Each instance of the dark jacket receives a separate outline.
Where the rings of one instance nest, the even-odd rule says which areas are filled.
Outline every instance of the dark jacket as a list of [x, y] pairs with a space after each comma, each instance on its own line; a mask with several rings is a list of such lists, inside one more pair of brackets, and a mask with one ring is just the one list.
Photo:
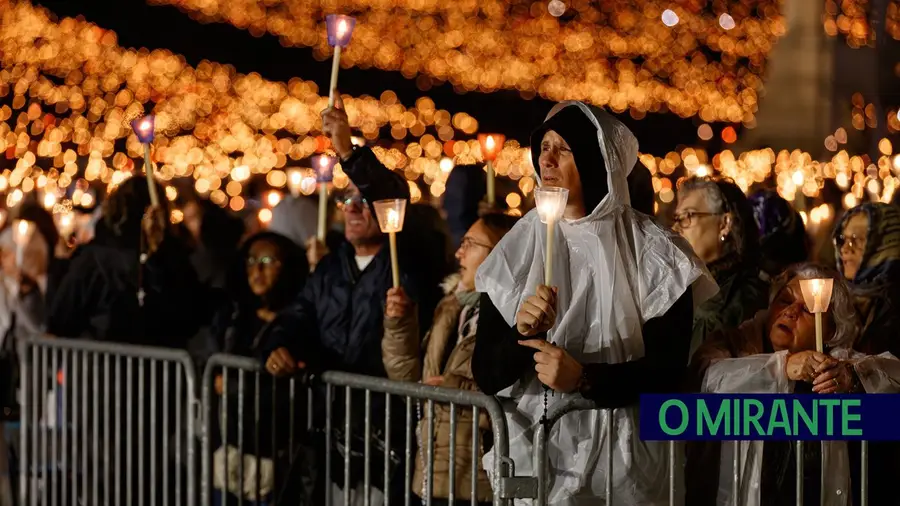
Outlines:
[[166, 238], [157, 252], [149, 257], [143, 269], [143, 285], [146, 296], [143, 308], [138, 303], [140, 262], [138, 250], [119, 246], [105, 234], [99, 231], [96, 239], [79, 250], [62, 279], [51, 303], [48, 315], [48, 333], [56, 336], [171, 347], [183, 347], [209, 313], [202, 303], [205, 297], [188, 258], [188, 251], [180, 241], [173, 237]]
[[[352, 246], [345, 242], [341, 247], [324, 257], [316, 267], [305, 288], [290, 307], [280, 313], [264, 341], [261, 360], [265, 360], [272, 351], [284, 345], [294, 358], [303, 361], [313, 370], [335, 369], [384, 377], [385, 373], [381, 357], [381, 345], [385, 296], [392, 283], [390, 251], [386, 243], [362, 273], [357, 267]], [[416, 244], [416, 239], [426, 233], [418, 229], [421, 221], [411, 206], [403, 231], [398, 236], [398, 251], [402, 285], [412, 299], [418, 303], [419, 315], [424, 323], [421, 328], [429, 328], [434, 309], [441, 296], [439, 283], [448, 267], [437, 260], [421, 253], [428, 245]], [[344, 165], [344, 170], [369, 203], [382, 199], [409, 198], [409, 187], [402, 177], [384, 167], [369, 148], [359, 148]]]
[[691, 350], [692, 354], [700, 347], [709, 335], [715, 332], [730, 328], [734, 328], [753, 317], [758, 311], [768, 307], [768, 284], [760, 278], [758, 269], [741, 263], [729, 265], [727, 259], [710, 264], [709, 268], [719, 287], [719, 292], [713, 297], [702, 304], [694, 311]]

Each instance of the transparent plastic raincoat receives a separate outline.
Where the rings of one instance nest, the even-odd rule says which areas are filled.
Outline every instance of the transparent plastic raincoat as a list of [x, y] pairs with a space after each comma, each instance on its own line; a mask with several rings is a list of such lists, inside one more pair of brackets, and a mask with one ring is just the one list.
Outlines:
[[[566, 107], [578, 107], [597, 128], [597, 141], [606, 166], [609, 192], [588, 216], [575, 220], [561, 220], [555, 235], [554, 285], [558, 286], [558, 318], [547, 339], [566, 350], [581, 363], [622, 363], [643, 357], [642, 324], [663, 314], [690, 288], [695, 306], [705, 301], [718, 290], [713, 280], [685, 242], [630, 207], [626, 177], [637, 160], [637, 140], [626, 126], [608, 114], [579, 102], [565, 102], [551, 111], [551, 116]], [[613, 448], [612, 496], [617, 506], [653, 506], [667, 503], [666, 444], [639, 440], [637, 406], [616, 409], [610, 421], [606, 410], [575, 412], [563, 417], [550, 432], [548, 441], [549, 467], [555, 474], [548, 500], [553, 505], [578, 505], [597, 504], [605, 494], [607, 453]], [[477, 271], [476, 290], [487, 294], [509, 326], [515, 325], [515, 314], [523, 302], [543, 281], [546, 229], [533, 209], [505, 236]], [[534, 430], [543, 415], [544, 388], [532, 373], [498, 394], [509, 399], [506, 403], [511, 455], [519, 476], [533, 472], [532, 445]], [[546, 396], [550, 409], [557, 403], [567, 402], [579, 394], [554, 394]], [[605, 440], [606, 424], [614, 422], [614, 441]], [[485, 456], [485, 469], [493, 469], [493, 452]], [[616, 388], [599, 384], [593, 388]], [[580, 174], [592, 168], [579, 167]]]
[[[786, 377], [785, 368], [788, 352], [781, 351], [775, 353], [754, 355], [746, 357], [720, 360], [710, 366], [704, 378], [702, 391], [706, 393], [793, 393], [795, 383]], [[851, 361], [865, 393], [900, 393], [900, 361], [888, 352], [873, 357], [842, 348], [836, 348], [829, 353], [833, 358]], [[846, 442], [840, 441], [826, 441], [821, 443], [824, 457], [824, 476], [825, 492], [822, 499], [822, 506], [846, 506], [851, 504], [851, 492], [849, 455]], [[740, 470], [738, 504], [745, 506], [761, 506], [766, 503], [760, 496], [764, 443], [760, 441], [741, 441], [740, 446]], [[719, 482], [716, 505], [732, 506], [733, 484], [732, 470], [735, 447], [734, 442], [722, 443], [719, 470]], [[813, 441], [805, 444], [818, 444]]]

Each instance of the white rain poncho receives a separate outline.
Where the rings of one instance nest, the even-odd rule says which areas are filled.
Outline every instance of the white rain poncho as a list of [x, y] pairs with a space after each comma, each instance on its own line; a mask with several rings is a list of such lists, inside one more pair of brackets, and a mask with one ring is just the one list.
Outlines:
[[[642, 324], [663, 314], [692, 286], [694, 304], [700, 304], [716, 292], [716, 285], [687, 243], [661, 227], [649, 217], [631, 210], [626, 178], [637, 159], [637, 141], [628, 128], [608, 114], [579, 102], [568, 102], [551, 112], [551, 116], [564, 107], [579, 107], [598, 130], [597, 137], [606, 167], [609, 192], [589, 215], [577, 220], [561, 220], [555, 235], [554, 285], [558, 286], [558, 317], [547, 338], [583, 363], [622, 363], [644, 357]], [[613, 496], [616, 506], [649, 506], [666, 504], [667, 492], [665, 443], [643, 442], [638, 437], [638, 408], [636, 406], [614, 410], [614, 441], [605, 441], [607, 411], [585, 411], [566, 415], [552, 428], [548, 442], [549, 468], [556, 473], [548, 503], [556, 505], [596, 504], [605, 494], [607, 451], [613, 446]], [[477, 271], [476, 290], [487, 294], [508, 325], [515, 325], [515, 314], [525, 299], [543, 282], [546, 229], [533, 209], [504, 237]], [[506, 404], [511, 453], [518, 475], [528, 475], [533, 471], [532, 444], [534, 430], [543, 415], [544, 389], [532, 373], [497, 395], [511, 399]], [[548, 406], [569, 401], [579, 394], [548, 394]], [[493, 451], [485, 456], [485, 469], [493, 469]], [[580, 175], [592, 167], [580, 167]], [[596, 388], [616, 388], [600, 384]]]
[[[788, 351], [780, 351], [769, 354], [759, 354], [741, 358], [723, 359], [712, 364], [705, 374], [702, 389], [703, 393], [756, 393], [785, 394], [794, 392], [794, 382], [786, 378], [785, 369]], [[889, 353], [873, 356], [868, 356], [842, 348], [836, 348], [829, 353], [835, 359], [851, 361], [865, 393], [900, 393], [900, 361]], [[823, 441], [825, 495], [821, 506], [846, 506], [850, 504], [851, 490], [849, 466], [849, 456], [846, 442], [840, 441]], [[760, 441], [741, 441], [740, 446], [740, 460], [739, 499], [737, 503], [746, 506], [764, 506], [760, 496], [764, 443]], [[734, 442], [722, 443], [716, 504], [723, 506], [732, 506]], [[819, 444], [814, 441], [805, 444]]]

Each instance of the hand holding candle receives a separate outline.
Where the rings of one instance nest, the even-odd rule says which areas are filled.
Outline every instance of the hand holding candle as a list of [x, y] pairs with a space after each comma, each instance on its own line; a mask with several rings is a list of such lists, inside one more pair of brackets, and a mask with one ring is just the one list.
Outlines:
[[334, 93], [337, 87], [338, 78], [338, 74], [340, 66], [341, 50], [348, 45], [356, 22], [354, 18], [349, 16], [333, 14], [326, 16], [326, 26], [328, 43], [334, 48], [334, 52], [329, 90], [329, 107], [334, 107], [335, 99]]
[[144, 160], [145, 172], [152, 207], [159, 207], [159, 201], [151, 159], [150, 145], [154, 139], [155, 135], [155, 116], [149, 115], [142, 118], [135, 119], [132, 123], [132, 127], [139, 141], [143, 144], [144, 150]]
[[828, 279], [814, 279], [800, 280], [800, 286], [801, 290], [807, 310], [815, 314], [816, 336], [817, 352], [824, 353], [822, 321], [822, 314], [827, 312], [831, 299], [834, 279], [826, 278]]
[[399, 271], [396, 241], [396, 233], [402, 231], [405, 217], [406, 203], [406, 199], [389, 199], [374, 202], [376, 215], [381, 231], [389, 235], [390, 249], [392, 265], [393, 287], [400, 288], [399, 275]]
[[545, 261], [545, 285], [552, 286], [552, 271], [553, 247], [556, 224], [562, 217], [566, 207], [568, 195], [568, 190], [564, 188], [554, 187], [542, 187], [535, 190], [535, 201], [538, 214], [542, 223], [547, 224], [547, 237]]
[[488, 204], [492, 207], [495, 203], [495, 178], [493, 162], [501, 149], [505, 141], [505, 136], [498, 134], [480, 134], [478, 138], [481, 148], [483, 158], [486, 162], [487, 174], [487, 194], [486, 196]]
[[337, 162], [336, 158], [323, 154], [312, 157], [312, 163], [316, 172], [316, 178], [319, 189], [319, 202], [317, 232], [317, 237], [321, 243], [325, 241], [327, 226], [327, 211], [328, 185], [333, 179], [333, 169]]

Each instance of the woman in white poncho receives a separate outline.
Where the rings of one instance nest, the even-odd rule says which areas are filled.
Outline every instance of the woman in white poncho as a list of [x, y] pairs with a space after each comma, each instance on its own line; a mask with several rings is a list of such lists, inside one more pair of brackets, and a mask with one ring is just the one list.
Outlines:
[[[701, 391], [709, 393], [783, 393], [829, 394], [836, 393], [900, 393], [900, 362], [888, 353], [871, 357], [850, 349], [859, 332], [859, 325], [847, 285], [835, 271], [809, 263], [790, 266], [772, 285], [770, 306], [737, 329], [713, 333], [692, 358], [690, 374]], [[796, 446], [790, 441], [740, 442], [741, 452], [738, 504], [746, 506], [794, 506], [796, 481]], [[805, 504], [840, 506], [859, 503], [859, 483], [851, 483], [851, 469], [859, 460], [859, 453], [849, 449], [847, 442], [805, 443], [803, 452]], [[694, 506], [733, 505], [733, 443], [697, 442], [688, 445], [687, 504]], [[825, 354], [816, 352], [814, 315], [806, 311], [799, 281], [813, 278], [833, 278], [834, 282], [831, 305], [824, 321]], [[886, 498], [870, 495], [872, 504], [885, 504]], [[825, 451], [825, 473], [821, 472], [821, 454]], [[825, 475], [824, 490], [820, 480]]]
[[[641, 441], [638, 435], [638, 394], [673, 390], [688, 361], [693, 307], [715, 293], [716, 286], [686, 243], [630, 207], [626, 177], [637, 160], [637, 141], [631, 132], [612, 116], [577, 101], [558, 105], [532, 136], [532, 156], [542, 184], [569, 189], [567, 208], [556, 234], [553, 289], [543, 285], [545, 228], [532, 210], [504, 237], [478, 271], [475, 287], [484, 294], [472, 368], [475, 380], [483, 391], [510, 399], [505, 404], [510, 435], [510, 451], [519, 475], [532, 473], [532, 436], [544, 413], [544, 407], [583, 396], [612, 411], [583, 411], [564, 416], [551, 430], [548, 442], [549, 466], [554, 474], [548, 502], [555, 505], [583, 505], [604, 504], [607, 452], [613, 450], [612, 498], [618, 506], [665, 505], [667, 497], [665, 444]], [[613, 442], [604, 438], [606, 423], [614, 423]], [[485, 469], [492, 469], [492, 452], [485, 456]], [[548, 396], [541, 384], [554, 390]]]

